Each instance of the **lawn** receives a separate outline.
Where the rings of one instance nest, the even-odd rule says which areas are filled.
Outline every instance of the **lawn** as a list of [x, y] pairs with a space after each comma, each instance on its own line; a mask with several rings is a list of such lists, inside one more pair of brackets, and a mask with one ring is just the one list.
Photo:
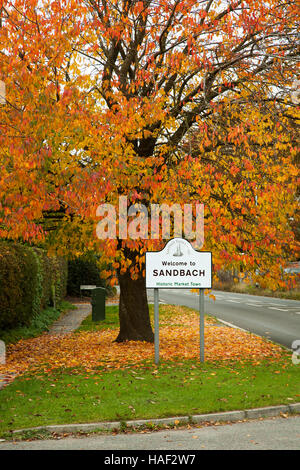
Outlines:
[[[299, 365], [292, 364], [291, 353], [277, 345], [252, 334], [220, 325], [214, 318], [205, 317], [205, 363], [199, 362], [199, 318], [197, 312], [187, 308], [163, 305], [160, 309], [160, 365], [154, 365], [154, 344], [139, 342], [114, 343], [118, 330], [118, 306], [107, 307], [105, 321], [94, 323], [89, 316], [75, 333], [62, 336], [41, 335], [37, 338], [25, 339], [9, 346], [7, 364], [0, 367], [0, 372], [18, 374], [13, 382], [0, 391], [0, 435], [12, 430], [44, 425], [102, 421], [120, 421], [140, 418], [151, 419], [170, 416], [189, 415], [298, 402], [300, 394], [300, 382]], [[151, 318], [153, 322], [153, 306], [150, 306]]]
[[156, 367], [152, 361], [145, 362], [137, 368], [129, 367], [116, 370], [103, 369], [89, 374], [80, 369], [56, 369], [49, 373], [29, 374], [18, 378], [10, 385], [0, 392], [0, 437], [12, 430], [52, 424], [111, 421], [125, 421], [138, 418], [151, 419], [170, 416], [191, 415], [205, 413], [241, 409], [280, 404], [288, 404], [299, 401], [300, 386], [299, 369], [287, 358], [283, 358], [277, 363], [265, 361], [259, 364], [235, 362], [229, 363], [210, 363], [202, 364], [195, 361], [165, 362]]
[[[7, 352], [7, 362], [5, 366], [0, 366], [0, 373], [20, 375], [29, 370], [41, 370], [45, 372], [62, 367], [85, 367], [87, 371], [97, 370], [98, 367], [117, 368], [122, 368], [130, 364], [138, 366], [141, 361], [154, 359], [154, 345], [146, 342], [133, 342], [115, 343], [118, 331], [118, 325], [117, 306], [107, 307], [106, 320], [94, 324], [89, 316], [78, 331], [71, 334], [54, 336], [45, 334], [35, 338], [21, 340], [15, 344], [9, 345]], [[213, 318], [205, 316], [205, 361], [249, 360], [258, 361], [263, 359], [276, 360], [282, 357], [284, 349], [279, 346], [252, 334], [220, 324]], [[160, 309], [160, 357], [162, 361], [184, 359], [199, 360], [199, 313], [186, 307], [171, 306], [163, 305]], [[153, 322], [153, 305], [149, 311]]]

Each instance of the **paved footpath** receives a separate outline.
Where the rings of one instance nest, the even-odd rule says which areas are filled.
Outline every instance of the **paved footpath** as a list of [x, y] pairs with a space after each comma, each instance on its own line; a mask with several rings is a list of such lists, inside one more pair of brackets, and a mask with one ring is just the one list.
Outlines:
[[[75, 303], [72, 304], [76, 307], [76, 310], [70, 310], [64, 315], [59, 319], [53, 323], [49, 330], [48, 334], [56, 336], [57, 335], [65, 335], [77, 329], [81, 324], [86, 317], [92, 313], [92, 306], [90, 302], [85, 302]], [[118, 305], [114, 302], [106, 302], [105, 304], [107, 308], [111, 305]]]
[[[172, 450], [173, 452], [191, 450], [300, 450], [300, 416], [286, 418], [280, 417], [269, 419], [247, 421], [231, 424], [209, 426], [198, 428], [193, 428], [145, 433], [134, 433], [111, 435], [96, 435], [88, 437], [68, 437], [60, 439], [13, 442], [0, 442], [0, 451], [5, 450], [103, 450], [107, 451], [116, 450], [123, 451], [121, 455], [130, 455], [130, 451], [136, 450], [150, 451], [158, 457], [160, 450]], [[109, 451], [108, 456], [113, 455]]]
[[[72, 303], [77, 308], [68, 311], [59, 319], [53, 323], [48, 332], [49, 335], [63, 335], [71, 333], [78, 328], [86, 317], [91, 314], [92, 310], [91, 304], [90, 302]], [[6, 385], [11, 379], [11, 375], [9, 377], [4, 374], [0, 374], [0, 389]], [[107, 302], [106, 306], [115, 305], [117, 303]]]
[[[79, 327], [82, 322], [87, 316], [91, 314], [91, 303], [74, 303], [75, 309], [70, 310], [67, 312], [59, 319], [53, 323], [48, 332], [49, 335], [57, 335], [66, 334], [70, 333]], [[4, 374], [0, 374], [0, 389], [4, 387], [8, 383], [11, 381], [11, 375], [7, 376]]]
[[[92, 313], [92, 307], [90, 302], [72, 303], [77, 308], [74, 310], [70, 310], [59, 319], [53, 323], [49, 330], [48, 335], [54, 335], [67, 334], [72, 332], [78, 328], [86, 317]], [[115, 305], [117, 303], [106, 302], [106, 306]]]
[[76, 310], [71, 310], [66, 313], [63, 317], [54, 322], [50, 328], [48, 334], [51, 335], [55, 335], [66, 334], [70, 333], [79, 327], [84, 319], [91, 314], [92, 309], [90, 303], [81, 303], [75, 304]]

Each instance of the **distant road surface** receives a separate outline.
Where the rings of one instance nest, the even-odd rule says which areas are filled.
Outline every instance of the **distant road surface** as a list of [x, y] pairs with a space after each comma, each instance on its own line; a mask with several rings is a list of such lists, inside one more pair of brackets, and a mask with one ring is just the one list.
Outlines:
[[[216, 298], [214, 300], [205, 295], [205, 313], [213, 316], [225, 322], [264, 337], [284, 346], [291, 349], [293, 341], [300, 340], [300, 301], [268, 297], [258, 296], [220, 291], [212, 291]], [[180, 289], [159, 289], [159, 298], [160, 302], [169, 304], [187, 306], [195, 309], [199, 309], [199, 298], [198, 294], [190, 292], [190, 290]], [[153, 290], [148, 288], [148, 295], [149, 301], [153, 301]]]

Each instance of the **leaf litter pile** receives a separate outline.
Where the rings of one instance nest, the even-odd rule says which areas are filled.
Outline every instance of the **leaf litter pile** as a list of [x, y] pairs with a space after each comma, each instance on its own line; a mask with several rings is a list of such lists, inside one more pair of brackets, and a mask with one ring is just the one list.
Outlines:
[[[113, 342], [118, 334], [118, 328], [96, 331], [85, 331], [54, 336], [46, 333], [36, 338], [20, 340], [17, 344], [7, 346], [6, 365], [0, 365], [0, 373], [12, 378], [22, 374], [27, 371], [42, 370], [47, 371], [63, 367], [70, 368], [83, 367], [88, 372], [93, 372], [99, 367], [123, 369], [129, 364], [138, 366], [144, 360], [154, 359], [154, 345], [146, 342], [133, 341], [122, 343]], [[281, 347], [253, 334], [219, 324], [213, 319], [205, 317], [205, 361], [251, 360], [258, 361], [266, 358], [276, 360], [282, 356], [283, 351]], [[159, 334], [160, 357], [161, 361], [184, 359], [199, 359], [199, 317], [197, 313], [188, 313], [180, 307], [168, 307], [169, 315], [161, 319]]]

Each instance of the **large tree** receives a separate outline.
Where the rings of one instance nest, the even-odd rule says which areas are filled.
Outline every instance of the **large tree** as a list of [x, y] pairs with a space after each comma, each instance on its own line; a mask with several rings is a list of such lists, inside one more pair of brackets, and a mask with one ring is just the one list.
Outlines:
[[[146, 250], [161, 248], [161, 240], [122, 238], [98, 240], [95, 233], [97, 207], [103, 202], [118, 205], [119, 196], [127, 196], [128, 205], [142, 202], [147, 208], [152, 203], [181, 204], [199, 201], [206, 204], [206, 224], [205, 249], [213, 249], [216, 266], [244, 262], [254, 270], [268, 259], [270, 282], [280, 281], [280, 270], [275, 268], [285, 261], [288, 242], [291, 254], [296, 247], [287, 221], [294, 215], [295, 199], [293, 189], [296, 173], [292, 160], [296, 150], [293, 135], [288, 132], [285, 112], [280, 112], [276, 124], [272, 119], [278, 110], [276, 103], [284, 103], [283, 109], [296, 108], [287, 95], [295, 77], [297, 55], [297, 1], [217, 0], [109, 0], [15, 0], [2, 2], [0, 37], [0, 77], [7, 85], [7, 104], [0, 106], [1, 173], [0, 178], [0, 236], [36, 240], [43, 238], [43, 216], [51, 210], [63, 214], [58, 232], [47, 241], [78, 253], [84, 249], [100, 249], [115, 260], [114, 266], [120, 287], [120, 331], [117, 340], [154, 340], [148, 310], [144, 277], [144, 254]], [[226, 132], [210, 132], [220, 115], [227, 119]], [[198, 130], [198, 151], [195, 155], [189, 140], [193, 130]]]

